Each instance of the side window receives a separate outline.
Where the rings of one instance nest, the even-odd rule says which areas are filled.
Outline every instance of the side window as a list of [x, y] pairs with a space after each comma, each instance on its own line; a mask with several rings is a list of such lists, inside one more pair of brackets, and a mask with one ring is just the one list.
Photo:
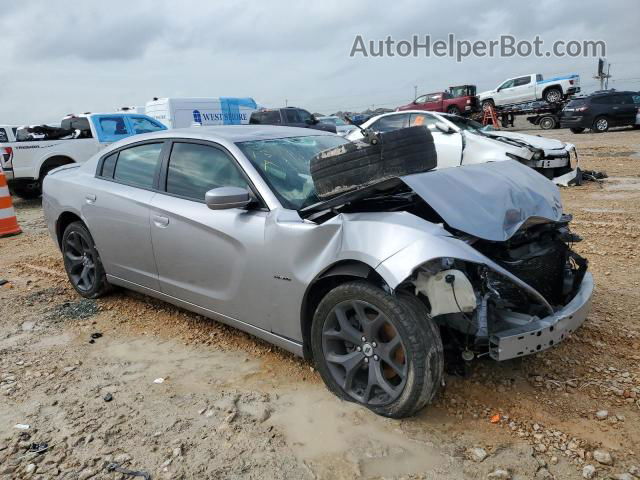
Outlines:
[[152, 132], [163, 130], [166, 128], [154, 122], [147, 118], [141, 117], [129, 117], [129, 120], [135, 134], [149, 133]]
[[536, 81], [539, 82], [543, 81], [543, 77], [542, 74], [537, 74], [536, 77]]
[[97, 117], [95, 121], [99, 136], [99, 140], [102, 142], [113, 142], [131, 135], [127, 128], [125, 120], [123, 116], [105, 116], [103, 117]]
[[415, 99], [415, 103], [425, 103], [427, 100], [427, 95], [423, 95]]
[[214, 188], [231, 186], [247, 188], [247, 182], [233, 159], [220, 149], [207, 145], [184, 143], [174, 143], [171, 152], [167, 175], [166, 192], [203, 202], [206, 192]]
[[300, 122], [305, 123], [308, 121], [311, 121], [311, 115], [308, 111], [301, 109], [299, 110], [298, 111], [299, 119]]
[[117, 160], [118, 156], [118, 152], [115, 152], [104, 159], [102, 165], [102, 169], [99, 175], [106, 178], [113, 178], [115, 167]]
[[391, 115], [381, 118], [372, 125], [373, 130], [380, 132], [386, 132], [400, 129], [405, 127], [408, 119], [408, 114], [399, 114], [397, 115]]
[[410, 126], [418, 126], [425, 125], [429, 130], [434, 131], [436, 130], [435, 123], [439, 120], [435, 117], [427, 114], [411, 114], [410, 121]]
[[506, 81], [499, 87], [500, 90], [513, 87], [513, 84], [514, 80], [512, 79], [510, 79]]
[[633, 105], [635, 102], [634, 98], [632, 95], [628, 94], [625, 94], [620, 96], [622, 101], [621, 103], [627, 105]]
[[633, 102], [637, 105], [640, 105], [640, 94], [636, 94], [632, 95]]
[[613, 103], [610, 96], [598, 96], [600, 97], [595, 97], [591, 99], [591, 103], [593, 104], [600, 105], [604, 105], [608, 104]]
[[291, 124], [292, 123], [302, 123], [302, 121], [299, 117], [298, 112], [296, 109], [289, 108], [284, 110], [285, 116], [287, 123]]
[[609, 103], [612, 104], [616, 105], [623, 104], [624, 102], [624, 96], [622, 95], [613, 95], [615, 96], [611, 96], [610, 99]]
[[513, 84], [514, 87], [521, 86], [523, 86], [529, 84], [531, 80], [531, 77], [529, 76], [524, 76], [526, 77], [521, 77], [514, 79]]
[[0, 128], [0, 142], [8, 142], [8, 137], [6, 132], [4, 128]]
[[115, 180], [135, 186], [146, 188], [153, 188], [154, 176], [159, 159], [163, 144], [161, 143], [148, 144], [140, 145], [119, 151], [114, 173]]

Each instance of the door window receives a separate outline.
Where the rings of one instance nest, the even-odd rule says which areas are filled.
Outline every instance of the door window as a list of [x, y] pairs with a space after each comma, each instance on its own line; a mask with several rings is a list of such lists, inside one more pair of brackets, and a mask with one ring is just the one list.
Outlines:
[[120, 139], [130, 136], [131, 134], [127, 127], [124, 116], [114, 116], [103, 116], [95, 117], [95, 124], [98, 134], [100, 142], [114, 142]]
[[302, 121], [299, 117], [298, 112], [296, 109], [289, 108], [291, 109], [286, 109], [284, 110], [287, 123], [291, 124], [294, 123], [302, 123]]
[[422, 126], [422, 125], [426, 126], [429, 130], [434, 131], [436, 130], [435, 125], [438, 120], [437, 118], [431, 115], [425, 114], [411, 114], [410, 121], [410, 126]]
[[176, 195], [203, 202], [207, 191], [219, 187], [231, 186], [244, 188], [248, 188], [247, 181], [232, 158], [220, 149], [208, 145], [185, 143], [174, 143], [172, 148], [167, 175], [166, 192]]
[[151, 120], [147, 118], [141, 117], [129, 117], [130, 122], [132, 127], [135, 134], [148, 133], [167, 129], [164, 126]]
[[298, 112], [299, 118], [301, 123], [312, 123], [312, 117], [310, 113], [308, 111], [300, 109]]
[[119, 152], [115, 152], [107, 157], [103, 160], [101, 169], [100, 176], [107, 178], [113, 178], [115, 167]]
[[408, 119], [408, 115], [404, 114], [398, 115], [391, 115], [381, 118], [377, 121], [372, 124], [371, 127], [374, 131], [382, 132], [386, 132], [400, 129], [405, 127]]
[[514, 79], [513, 84], [514, 87], [523, 86], [528, 84], [532, 81], [530, 76], [524, 76], [526, 77], [521, 77]]
[[144, 144], [125, 149], [120, 151], [115, 167], [114, 176], [114, 180], [144, 188], [152, 188], [154, 183], [154, 178], [163, 143], [155, 143], [153, 144]]
[[497, 89], [500, 90], [513, 87], [514, 80], [512, 79], [506, 81]]
[[0, 128], [0, 142], [9, 142], [7, 134], [4, 128]]
[[415, 103], [425, 103], [427, 100], [427, 95], [423, 95], [417, 98], [416, 97]]

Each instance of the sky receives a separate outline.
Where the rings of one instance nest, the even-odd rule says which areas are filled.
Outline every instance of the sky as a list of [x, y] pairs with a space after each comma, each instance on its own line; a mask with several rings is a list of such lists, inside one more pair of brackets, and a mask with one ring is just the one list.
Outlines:
[[446, 38], [449, 33], [470, 41], [495, 39], [504, 34], [515, 35], [518, 39], [533, 40], [537, 34], [548, 45], [557, 40], [605, 40], [612, 74], [610, 88], [640, 90], [640, 42], [637, 27], [640, 11], [639, 0], [560, 2], [556, 0], [514, 1], [350, 0], [295, 1], [291, 0], [192, 0], [28, 1], [0, 0], [0, 124], [23, 124], [54, 122], [69, 113], [113, 111], [120, 106], [143, 105], [153, 97], [252, 97], [261, 105], [272, 107], [292, 105], [327, 114], [340, 110], [361, 111], [372, 106], [392, 108], [413, 100], [415, 85], [419, 94], [443, 90], [452, 85], [475, 84], [480, 91], [494, 88], [506, 78], [539, 72], [548, 77], [571, 73], [580, 73], [584, 92], [596, 90], [596, 58], [467, 58], [461, 63], [451, 58], [415, 57], [369, 58], [349, 56], [356, 34], [368, 40], [430, 35], [433, 40]]

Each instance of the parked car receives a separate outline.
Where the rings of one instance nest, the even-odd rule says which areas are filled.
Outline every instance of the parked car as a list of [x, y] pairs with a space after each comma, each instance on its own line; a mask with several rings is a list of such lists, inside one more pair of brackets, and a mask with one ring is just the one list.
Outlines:
[[279, 125], [320, 130], [336, 133], [338, 132], [335, 125], [320, 122], [310, 113], [306, 110], [295, 107], [287, 107], [276, 109], [262, 109], [251, 114], [250, 124], [271, 125]]
[[356, 126], [345, 122], [343, 119], [337, 116], [325, 116], [321, 117], [316, 117], [321, 124], [325, 124], [330, 126], [334, 126], [338, 135], [344, 136], [352, 131], [357, 128]]
[[[324, 151], [355, 144], [327, 132], [259, 125], [192, 128], [178, 132], [170, 130], [127, 139], [106, 149], [81, 166], [62, 166], [44, 179], [43, 209], [50, 234], [61, 250], [68, 279], [80, 295], [95, 299], [116, 285], [147, 294], [236, 327], [313, 361], [331, 392], [388, 417], [403, 417], [414, 413], [432, 400], [442, 382], [444, 353], [441, 332], [446, 332], [447, 348], [459, 342], [467, 355], [486, 354], [498, 361], [520, 357], [555, 346], [583, 323], [589, 309], [594, 284], [586, 262], [570, 248], [579, 238], [569, 232], [570, 216], [564, 214], [558, 189], [540, 175], [514, 161], [429, 171], [400, 178], [387, 178], [364, 188], [358, 186], [321, 201], [316, 194], [309, 163]], [[341, 169], [358, 168], [357, 158], [338, 158]]]
[[44, 125], [38, 125], [16, 128], [16, 137], [7, 142], [0, 142], [0, 160], [8, 180], [9, 186], [14, 194], [23, 198], [34, 198], [40, 195], [42, 181], [49, 171], [61, 165], [84, 162], [94, 154], [117, 140], [138, 134], [167, 129], [164, 125], [145, 115], [121, 113], [107, 113], [105, 114], [93, 114], [71, 115], [63, 118], [59, 127]]
[[640, 97], [638, 92], [609, 90], [598, 92], [591, 95], [571, 100], [561, 112], [560, 123], [562, 128], [569, 128], [574, 133], [582, 133], [586, 128], [598, 133], [605, 132], [611, 127], [635, 125], [637, 112], [640, 107]]
[[[415, 110], [419, 110], [440, 112], [444, 112], [457, 115], [468, 114], [478, 110], [478, 99], [475, 95], [461, 95], [455, 96], [449, 92], [437, 92], [423, 95], [417, 98], [411, 103], [398, 107], [395, 111]], [[455, 89], [455, 93], [462, 93], [460, 89]]]
[[542, 100], [551, 103], [557, 103], [569, 96], [580, 92], [580, 79], [579, 75], [575, 74], [551, 78], [545, 80], [541, 74], [530, 74], [528, 75], [511, 78], [506, 80], [493, 90], [483, 92], [478, 95], [480, 101], [483, 108], [489, 105], [498, 106]]
[[258, 109], [258, 105], [253, 98], [221, 97], [173, 97], [171, 98], [155, 98], [145, 104], [144, 113], [159, 121], [169, 128], [186, 128], [196, 125], [206, 126], [211, 125], [225, 125], [248, 124], [251, 114]]
[[[543, 137], [495, 130], [490, 126], [485, 126], [468, 118], [433, 112], [409, 111], [407, 112], [396, 112], [375, 117], [364, 123], [361, 128], [381, 132], [386, 132], [416, 125], [426, 125], [433, 136], [437, 152], [438, 169], [462, 165], [514, 159], [534, 169], [560, 185], [580, 182], [578, 155], [574, 145]], [[345, 137], [352, 141], [359, 141], [365, 136], [359, 128]]]

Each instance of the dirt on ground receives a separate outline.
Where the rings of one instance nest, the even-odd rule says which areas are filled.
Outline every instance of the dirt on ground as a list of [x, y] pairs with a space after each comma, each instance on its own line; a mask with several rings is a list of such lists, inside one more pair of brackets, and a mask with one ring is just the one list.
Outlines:
[[592, 310], [585, 324], [569, 339], [544, 353], [498, 364], [486, 358], [473, 362], [466, 377], [448, 376], [438, 400], [415, 417], [402, 420], [384, 419], [328, 393], [311, 364], [241, 332], [151, 298], [121, 290], [99, 300], [81, 299], [67, 282], [60, 255], [46, 231], [40, 201], [14, 201], [23, 235], [0, 240], [0, 278], [8, 282], [0, 287], [0, 478], [128, 479], [137, 477], [111, 469], [145, 472], [155, 479], [397, 479], [547, 479], [602, 478], [633, 479], [640, 475], [640, 131], [623, 130], [600, 134], [575, 135], [565, 130], [543, 131], [530, 129], [526, 132], [576, 143], [583, 168], [607, 172], [608, 179], [562, 190], [566, 211], [574, 215], [572, 229], [585, 239], [574, 248], [588, 259], [597, 284]]

